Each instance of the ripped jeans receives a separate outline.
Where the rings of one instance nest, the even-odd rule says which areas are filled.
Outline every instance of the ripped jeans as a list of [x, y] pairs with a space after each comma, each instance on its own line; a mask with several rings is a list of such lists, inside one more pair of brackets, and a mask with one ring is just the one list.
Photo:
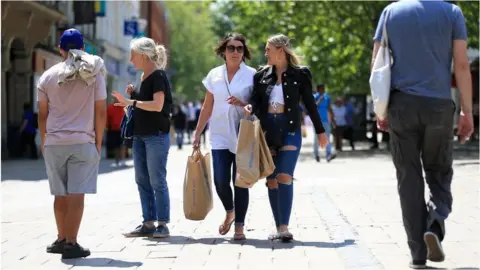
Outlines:
[[[293, 132], [286, 130], [283, 131], [283, 145], [274, 154], [273, 159], [275, 166], [275, 170], [271, 175], [267, 177], [268, 194], [270, 203], [276, 226], [288, 225], [291, 213], [293, 201], [293, 181], [292, 181], [302, 142], [301, 129], [299, 128]], [[269, 121], [273, 121], [282, 124], [286, 121], [284, 114], [268, 114]]]

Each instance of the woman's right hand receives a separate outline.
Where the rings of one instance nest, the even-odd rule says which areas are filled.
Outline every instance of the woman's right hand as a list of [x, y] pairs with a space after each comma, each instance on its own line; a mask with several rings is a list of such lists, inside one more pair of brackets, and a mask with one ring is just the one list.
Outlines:
[[131, 97], [132, 94], [134, 90], [134, 88], [133, 84], [128, 84], [126, 89], [126, 93]]
[[200, 139], [201, 133], [198, 133], [196, 130], [194, 134], [193, 147], [194, 149], [198, 149], [200, 146]]
[[252, 106], [253, 105], [249, 104], [245, 106], [244, 109], [244, 115], [246, 116], [250, 116], [252, 113]]

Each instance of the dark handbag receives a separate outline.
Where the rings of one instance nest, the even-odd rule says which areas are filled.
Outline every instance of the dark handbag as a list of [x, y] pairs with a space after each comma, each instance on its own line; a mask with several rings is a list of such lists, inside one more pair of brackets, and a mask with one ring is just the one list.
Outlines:
[[133, 106], [129, 106], [126, 108], [126, 112], [122, 119], [121, 124], [121, 137], [124, 141], [124, 142], [127, 146], [131, 141], [133, 138], [133, 116], [134, 110]]

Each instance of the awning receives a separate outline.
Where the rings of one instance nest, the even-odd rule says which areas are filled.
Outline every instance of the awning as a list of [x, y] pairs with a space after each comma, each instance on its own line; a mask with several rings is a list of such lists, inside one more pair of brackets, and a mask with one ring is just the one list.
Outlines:
[[44, 4], [34, 1], [2, 1], [2, 24], [1, 28], [2, 34], [2, 39], [6, 40], [8, 45], [15, 37], [21, 39], [24, 43], [27, 50], [31, 49], [39, 42], [45, 39], [50, 33], [51, 26], [58, 21], [63, 21], [67, 19], [64, 14]]

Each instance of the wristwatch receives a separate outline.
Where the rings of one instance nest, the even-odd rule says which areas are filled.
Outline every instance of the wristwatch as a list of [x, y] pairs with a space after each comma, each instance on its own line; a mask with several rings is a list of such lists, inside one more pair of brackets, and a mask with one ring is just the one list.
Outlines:
[[137, 101], [135, 99], [133, 102], [133, 108], [136, 108], [136, 105]]

